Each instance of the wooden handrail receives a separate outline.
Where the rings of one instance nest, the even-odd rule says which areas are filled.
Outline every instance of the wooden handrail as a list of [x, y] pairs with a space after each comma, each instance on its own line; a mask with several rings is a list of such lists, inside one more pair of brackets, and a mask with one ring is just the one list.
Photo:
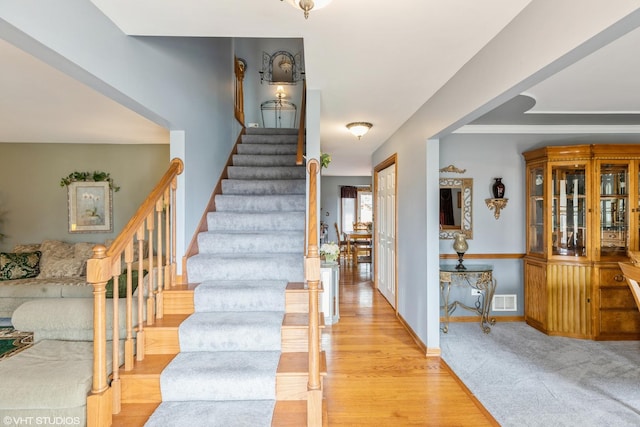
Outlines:
[[303, 80], [303, 88], [301, 106], [300, 119], [299, 124], [297, 144], [296, 163], [298, 165], [303, 165], [304, 151], [305, 132], [306, 122], [306, 80]]
[[[112, 414], [120, 412], [121, 388], [118, 371], [120, 366], [120, 297], [126, 298], [124, 358], [124, 370], [133, 369], [134, 346], [133, 341], [134, 313], [133, 297], [133, 281], [134, 247], [137, 247], [137, 304], [135, 316], [136, 328], [136, 358], [141, 361], [144, 357], [144, 319], [151, 325], [154, 318], [161, 318], [163, 310], [162, 291], [175, 285], [176, 257], [175, 251], [176, 233], [176, 202], [177, 176], [183, 172], [183, 162], [179, 159], [172, 159], [168, 169], [108, 249], [103, 245], [96, 245], [93, 249], [93, 256], [87, 262], [87, 281], [94, 287], [93, 344], [94, 349], [92, 389], [87, 399], [87, 425], [99, 427], [111, 425]], [[112, 365], [113, 375], [109, 384], [107, 366], [107, 339], [112, 342]], [[106, 284], [113, 279], [113, 295], [111, 312], [107, 311]], [[121, 274], [126, 275], [126, 295], [119, 295], [118, 285]], [[111, 338], [107, 333], [108, 316], [112, 319]], [[144, 254], [145, 244], [149, 254]], [[123, 260], [126, 270], [122, 270]]]
[[320, 338], [318, 296], [320, 281], [320, 261], [318, 245], [318, 222], [317, 211], [318, 203], [317, 186], [320, 167], [318, 160], [314, 158], [307, 162], [307, 169], [309, 176], [309, 205], [307, 234], [306, 238], [307, 246], [305, 261], [305, 277], [307, 284], [309, 296], [308, 343], [309, 371], [307, 405], [307, 426], [322, 426], [322, 388], [320, 380]]
[[244, 127], [245, 125], [244, 104], [243, 81], [246, 68], [246, 62], [240, 58], [234, 57], [234, 70], [236, 79], [235, 80], [235, 96], [234, 115], [237, 121]]

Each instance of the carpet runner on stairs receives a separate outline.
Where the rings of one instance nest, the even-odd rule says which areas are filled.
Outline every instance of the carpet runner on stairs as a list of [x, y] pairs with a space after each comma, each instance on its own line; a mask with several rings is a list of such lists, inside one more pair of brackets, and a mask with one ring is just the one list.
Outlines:
[[188, 259], [187, 270], [190, 283], [200, 283], [194, 293], [195, 312], [180, 325], [179, 334], [181, 351], [162, 373], [160, 381], [163, 401], [147, 422], [147, 427], [190, 426], [270, 426], [276, 398], [275, 376], [281, 349], [281, 327], [284, 314], [285, 290], [287, 282], [303, 282], [303, 253], [305, 221], [305, 166], [295, 166], [297, 129], [264, 129], [248, 128], [228, 170], [228, 179], [222, 181], [222, 194], [215, 198], [216, 211], [207, 213], [208, 230], [198, 236], [199, 254]]

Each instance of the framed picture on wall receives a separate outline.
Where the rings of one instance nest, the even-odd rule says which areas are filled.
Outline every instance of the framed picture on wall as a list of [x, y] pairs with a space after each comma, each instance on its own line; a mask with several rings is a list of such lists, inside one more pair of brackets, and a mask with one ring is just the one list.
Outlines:
[[109, 182], [93, 182], [78, 181], [72, 182], [68, 185], [68, 202], [69, 224], [69, 233], [110, 232], [113, 230], [112, 213], [112, 194], [109, 186]]

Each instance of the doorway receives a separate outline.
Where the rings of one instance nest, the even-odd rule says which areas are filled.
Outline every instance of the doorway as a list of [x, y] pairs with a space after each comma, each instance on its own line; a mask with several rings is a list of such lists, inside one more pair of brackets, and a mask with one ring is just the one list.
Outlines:
[[374, 172], [375, 216], [375, 246], [374, 279], [377, 288], [393, 308], [397, 310], [397, 278], [396, 267], [397, 263], [396, 250], [397, 246], [396, 241], [396, 217], [396, 194], [397, 170], [396, 155], [393, 155], [375, 167]]

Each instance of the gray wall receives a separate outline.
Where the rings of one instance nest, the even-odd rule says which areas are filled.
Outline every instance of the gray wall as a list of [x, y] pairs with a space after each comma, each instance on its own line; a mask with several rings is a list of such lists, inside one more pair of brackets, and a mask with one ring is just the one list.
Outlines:
[[[24, 144], [0, 143], [0, 152], [4, 164], [0, 169], [0, 233], [7, 235], [0, 242], [0, 251], [10, 251], [16, 243], [37, 243], [46, 238], [74, 242], [82, 241], [101, 242], [117, 235], [168, 167], [170, 145], [42, 144]], [[68, 233], [67, 189], [59, 185], [61, 178], [75, 171], [87, 171], [92, 172], [97, 170], [110, 173], [116, 185], [121, 187], [118, 192], [113, 192], [113, 233]]]

